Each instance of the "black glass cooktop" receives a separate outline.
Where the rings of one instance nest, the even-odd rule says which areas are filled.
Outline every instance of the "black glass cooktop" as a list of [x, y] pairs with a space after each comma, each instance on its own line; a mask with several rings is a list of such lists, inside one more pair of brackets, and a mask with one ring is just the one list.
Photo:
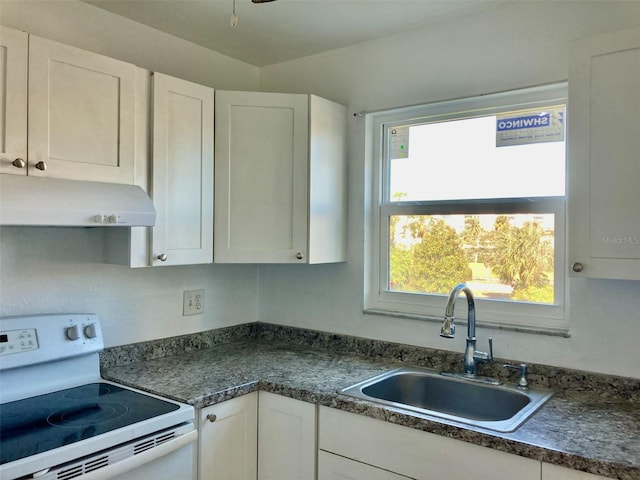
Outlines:
[[0, 465], [83, 440], [179, 409], [179, 405], [152, 397], [107, 383], [94, 383], [7, 403], [0, 405]]

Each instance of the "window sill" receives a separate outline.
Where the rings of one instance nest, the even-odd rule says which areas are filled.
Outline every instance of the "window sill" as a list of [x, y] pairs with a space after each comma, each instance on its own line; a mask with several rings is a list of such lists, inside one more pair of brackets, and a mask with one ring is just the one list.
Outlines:
[[[569, 330], [564, 328], [551, 328], [527, 326], [502, 324], [496, 324], [489, 322], [476, 320], [476, 326], [482, 328], [511, 331], [523, 333], [569, 338], [570, 336]], [[434, 323], [442, 323], [444, 317], [437, 317], [426, 315], [422, 315], [378, 309], [363, 309], [364, 314], [390, 317], [433, 322]], [[466, 320], [462, 319], [456, 319], [456, 324], [461, 325], [466, 325]]]

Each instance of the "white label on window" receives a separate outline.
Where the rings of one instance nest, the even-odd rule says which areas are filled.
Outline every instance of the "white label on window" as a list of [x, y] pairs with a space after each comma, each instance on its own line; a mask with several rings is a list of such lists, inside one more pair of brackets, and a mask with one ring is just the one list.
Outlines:
[[390, 130], [390, 159], [397, 159], [408, 158], [409, 154], [409, 127], [395, 127]]
[[560, 106], [505, 113], [496, 116], [496, 147], [564, 141], [564, 133], [565, 129], [564, 118], [565, 106]]

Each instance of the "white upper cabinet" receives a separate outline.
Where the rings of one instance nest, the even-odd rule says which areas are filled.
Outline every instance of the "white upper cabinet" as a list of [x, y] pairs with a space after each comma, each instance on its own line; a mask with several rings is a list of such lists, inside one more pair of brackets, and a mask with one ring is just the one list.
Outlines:
[[9, 28], [0, 26], [0, 173], [10, 173], [22, 175], [27, 175], [27, 78], [28, 37], [26, 33]]
[[152, 74], [147, 70], [136, 68], [136, 143], [135, 182], [150, 194], [157, 213], [155, 227], [134, 227], [130, 229], [109, 229], [104, 261], [134, 268], [141, 267], [213, 263], [213, 219], [214, 89], [158, 73]]
[[28, 175], [132, 184], [134, 180], [134, 136], [135, 66], [124, 62], [31, 35], [29, 39], [28, 128]]
[[218, 91], [216, 95], [216, 133], [214, 262], [219, 263], [325, 263], [346, 261], [346, 107], [315, 96], [296, 94]]
[[153, 141], [151, 194], [157, 213], [157, 221], [152, 233], [151, 262], [155, 265], [172, 265], [212, 263], [213, 259], [213, 157], [214, 89], [157, 73], [153, 77]]
[[640, 280], [640, 27], [582, 40], [574, 45], [570, 66], [568, 121], [569, 157], [568, 213], [568, 256], [571, 267], [571, 274], [577, 277]]

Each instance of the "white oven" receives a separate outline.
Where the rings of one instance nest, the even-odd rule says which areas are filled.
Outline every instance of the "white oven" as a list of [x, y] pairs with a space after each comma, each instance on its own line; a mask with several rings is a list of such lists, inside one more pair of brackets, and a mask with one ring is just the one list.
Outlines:
[[194, 410], [192, 406], [102, 380], [99, 371], [99, 353], [104, 345], [98, 317], [88, 314], [67, 314], [0, 318], [0, 480], [37, 478], [43, 480], [98, 480], [115, 479], [194, 480], [195, 444], [197, 432], [194, 427]]

